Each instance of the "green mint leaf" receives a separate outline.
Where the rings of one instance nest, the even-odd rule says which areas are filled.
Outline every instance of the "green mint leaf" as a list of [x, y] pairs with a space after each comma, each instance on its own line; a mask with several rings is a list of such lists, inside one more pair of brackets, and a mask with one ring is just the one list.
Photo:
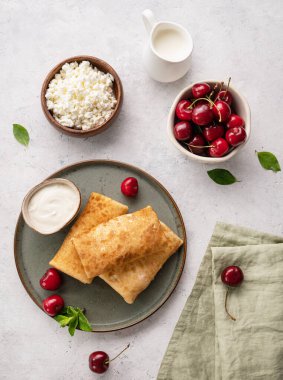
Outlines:
[[78, 324], [78, 315], [77, 315], [73, 317], [72, 317], [70, 322], [69, 325], [68, 330], [71, 336], [73, 336], [75, 332], [76, 328]]
[[263, 152], [265, 151], [261, 152], [256, 152], [257, 155], [260, 163], [263, 168], [267, 170], [271, 170], [274, 172], [282, 171], [281, 170], [280, 165], [276, 157], [273, 153], [269, 152]]
[[29, 139], [29, 134], [25, 127], [24, 127], [21, 125], [17, 124], [13, 124], [13, 132], [14, 136], [18, 142], [25, 146], [28, 146], [30, 138]]
[[63, 315], [59, 314], [55, 316], [54, 315], [54, 319], [59, 323], [61, 323], [61, 321], [65, 320], [67, 317]]
[[81, 309], [70, 306], [68, 306], [67, 309], [67, 315], [71, 316], [75, 316], [77, 317], [79, 313], [79, 310]]
[[216, 183], [220, 185], [230, 185], [239, 181], [234, 177], [235, 176], [228, 171], [229, 170], [221, 169], [212, 169], [214, 170], [207, 171], [208, 176]]
[[71, 322], [74, 317], [69, 317], [62, 315], [58, 315], [53, 318], [59, 323], [61, 327], [66, 327]]
[[81, 330], [86, 331], [92, 331], [92, 328], [88, 320], [84, 314], [82, 310], [79, 310], [78, 315], [78, 325]]
[[65, 327], [68, 326], [68, 329], [71, 336], [73, 336], [77, 327], [82, 330], [85, 331], [92, 331], [91, 325], [90, 324], [86, 317], [85, 317], [83, 309], [81, 309], [77, 307], [67, 306], [62, 309], [61, 313], [55, 316], [54, 319], [59, 323], [61, 327]]

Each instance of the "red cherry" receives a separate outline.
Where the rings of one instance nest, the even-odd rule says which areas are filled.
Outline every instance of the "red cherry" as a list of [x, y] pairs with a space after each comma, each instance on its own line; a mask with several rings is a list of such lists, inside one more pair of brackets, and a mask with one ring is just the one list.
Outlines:
[[206, 83], [198, 83], [193, 85], [192, 90], [193, 97], [197, 99], [197, 98], [201, 98], [205, 96], [211, 91], [211, 87]]
[[203, 126], [208, 124], [212, 122], [213, 118], [213, 112], [211, 108], [210, 107], [209, 103], [205, 103], [207, 104], [198, 104], [193, 108], [192, 117], [193, 122], [198, 125]]
[[187, 121], [181, 121], [174, 126], [174, 134], [175, 138], [179, 141], [183, 141], [191, 139], [193, 136], [193, 126]]
[[219, 92], [216, 98], [216, 100], [221, 100], [225, 102], [230, 106], [231, 106], [233, 100], [232, 95], [228, 90], [226, 91], [227, 90], [223, 90]]
[[134, 197], [137, 195], [138, 191], [138, 182], [136, 178], [132, 177], [127, 177], [121, 184], [121, 192], [126, 196], [130, 197]]
[[60, 275], [58, 271], [54, 268], [51, 268], [46, 271], [46, 272], [42, 277], [40, 280], [40, 285], [43, 289], [48, 290], [52, 290], [52, 291], [57, 289], [61, 286], [62, 280]]
[[215, 140], [218, 138], [223, 136], [225, 131], [223, 125], [210, 125], [212, 126], [205, 127], [203, 130], [203, 134], [206, 140], [210, 142], [211, 141]]
[[58, 295], [52, 295], [43, 300], [43, 301], [42, 305], [45, 312], [52, 317], [56, 315], [61, 311], [64, 306], [64, 301], [62, 297]]
[[[214, 104], [213, 111], [215, 118], [218, 122], [226, 122], [229, 120], [231, 113], [231, 109], [229, 105], [225, 102], [220, 100], [217, 100]], [[220, 117], [221, 115], [221, 119]]]
[[240, 267], [236, 266], [228, 266], [222, 271], [221, 275], [221, 279], [224, 284], [231, 287], [236, 287], [240, 285], [244, 279], [244, 275]]
[[208, 150], [211, 157], [221, 157], [225, 155], [228, 151], [229, 149], [229, 145], [226, 140], [222, 138], [219, 138], [212, 142], [212, 143]]
[[98, 351], [91, 353], [89, 356], [89, 367], [91, 371], [99, 374], [103, 373], [107, 371], [109, 367], [109, 358], [108, 354], [102, 351]]
[[204, 137], [200, 134], [196, 134], [193, 139], [192, 139], [188, 145], [189, 150], [193, 153], [197, 155], [201, 155], [205, 153], [205, 149], [204, 147], [206, 144]]
[[237, 287], [241, 284], [244, 279], [244, 275], [240, 267], [236, 266], [228, 266], [222, 271], [221, 275], [221, 279], [224, 284], [228, 286], [226, 293], [225, 300], [225, 309], [228, 316], [235, 322], [236, 318], [230, 314], [227, 307], [227, 303], [229, 291], [229, 287]]
[[243, 119], [238, 115], [235, 114], [231, 114], [230, 118], [227, 123], [227, 127], [229, 128], [236, 127], [244, 127], [245, 123]]
[[121, 352], [112, 359], [110, 361], [108, 354], [102, 351], [96, 351], [90, 354], [89, 357], [89, 366], [90, 370], [94, 372], [99, 374], [104, 373], [108, 369], [110, 362], [114, 361], [117, 358], [126, 350], [130, 347], [129, 343]]
[[192, 118], [192, 108], [188, 108], [191, 104], [191, 102], [187, 100], [180, 100], [176, 107], [176, 116], [181, 120], [191, 120]]
[[231, 146], [235, 147], [241, 144], [245, 141], [246, 137], [246, 133], [244, 128], [240, 127], [232, 127], [234, 128], [229, 128], [226, 133], [225, 137], [227, 141]]

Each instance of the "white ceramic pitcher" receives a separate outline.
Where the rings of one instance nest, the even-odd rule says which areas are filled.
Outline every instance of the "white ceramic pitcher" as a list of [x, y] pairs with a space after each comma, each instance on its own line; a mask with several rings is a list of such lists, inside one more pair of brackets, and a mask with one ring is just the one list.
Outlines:
[[152, 11], [148, 9], [143, 11], [142, 15], [146, 30], [149, 34], [149, 38], [144, 51], [143, 58], [144, 65], [149, 75], [154, 79], [161, 82], [172, 82], [178, 80], [186, 74], [190, 67], [193, 44], [192, 38], [188, 31], [185, 28], [178, 24], [173, 22], [157, 22]]

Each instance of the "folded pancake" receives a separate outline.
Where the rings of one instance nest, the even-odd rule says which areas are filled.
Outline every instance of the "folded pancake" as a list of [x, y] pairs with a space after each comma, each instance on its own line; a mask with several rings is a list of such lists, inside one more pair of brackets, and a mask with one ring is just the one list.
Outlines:
[[173, 255], [184, 242], [167, 226], [161, 222], [161, 228], [163, 232], [158, 242], [157, 242], [150, 255], [141, 258], [130, 263], [126, 262], [111, 268], [110, 270], [100, 275], [100, 277], [122, 296], [127, 303], [132, 304], [140, 293], [147, 288], [158, 272], [171, 255]]
[[53, 267], [71, 276], [84, 283], [92, 283], [92, 278], [87, 277], [78, 255], [71, 240], [75, 237], [79, 237], [88, 232], [93, 228], [100, 224], [120, 215], [127, 213], [128, 207], [101, 194], [93, 192], [90, 196], [88, 201], [83, 211], [70, 230], [62, 245], [54, 257], [49, 264]]
[[99, 225], [86, 234], [81, 237], [74, 237], [72, 241], [80, 258], [86, 274], [89, 278], [97, 276], [108, 270], [114, 265], [132, 261], [149, 254], [160, 237], [161, 230], [160, 223], [156, 214], [150, 206], [133, 213], [117, 217]]

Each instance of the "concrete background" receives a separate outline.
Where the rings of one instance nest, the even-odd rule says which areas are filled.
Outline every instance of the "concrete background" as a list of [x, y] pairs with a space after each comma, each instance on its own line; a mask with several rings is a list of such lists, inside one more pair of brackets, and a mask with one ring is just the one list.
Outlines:
[[[282, 235], [282, 174], [263, 171], [253, 151], [264, 149], [275, 153], [283, 166], [283, 131], [281, 102], [283, 97], [282, 73], [283, 67], [282, 25], [283, 21], [283, 6], [280, 0], [267, 1], [195, 0], [158, 1], [70, 0], [45, 1], [27, 0], [0, 0], [0, 56], [1, 180], [1, 255], [0, 275], [1, 309], [0, 348], [0, 378], [30, 380], [85, 380], [97, 377], [88, 370], [88, 354], [100, 348], [113, 356], [130, 341], [132, 347], [116, 361], [102, 379], [147, 380], [156, 378], [159, 366], [176, 323], [193, 285], [204, 251], [217, 219]], [[183, 276], [171, 299], [153, 316], [141, 324], [120, 332], [104, 334], [87, 334], [79, 332], [72, 338], [39, 310], [27, 295], [18, 278], [13, 257], [13, 233], [23, 197], [30, 188], [61, 167], [83, 159], [107, 158], [124, 161], [141, 167], [161, 181], [174, 197], [185, 219], [188, 235], [188, 258]], [[252, 113], [252, 133], [250, 141], [240, 154], [222, 167], [229, 169], [242, 182], [222, 188], [211, 181], [205, 172], [211, 167], [190, 161], [179, 153], [168, 140], [166, 133], [166, 119], [171, 103], [178, 92], [189, 83], [207, 79], [226, 80], [231, 75], [233, 84], [248, 98]], [[40, 90], [44, 77], [51, 68], [64, 58], [81, 54], [93, 55], [108, 61], [118, 71], [124, 85], [125, 99], [122, 111], [118, 119], [110, 129], [99, 136], [85, 140], [75, 139], [60, 134], [48, 124], [40, 108]], [[172, 84], [162, 84], [152, 81], [143, 70], [141, 58], [146, 36], [140, 14], [146, 8], [151, 8], [158, 18], [179, 22], [190, 30], [195, 44], [192, 68], [186, 77]], [[12, 123], [22, 123], [30, 132], [30, 146], [26, 149], [13, 138]]]

